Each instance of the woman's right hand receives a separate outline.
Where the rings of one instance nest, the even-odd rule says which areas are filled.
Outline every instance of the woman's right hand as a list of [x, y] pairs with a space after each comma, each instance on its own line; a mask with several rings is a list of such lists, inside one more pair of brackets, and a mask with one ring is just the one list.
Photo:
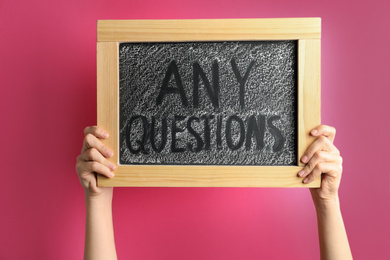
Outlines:
[[96, 126], [85, 127], [84, 134], [85, 136], [81, 153], [77, 158], [76, 169], [78, 176], [87, 196], [91, 197], [100, 196], [106, 193], [112, 193], [112, 188], [98, 187], [97, 184], [96, 174], [100, 174], [110, 178], [114, 177], [113, 171], [115, 170], [116, 166], [107, 159], [113, 156], [113, 151], [106, 147], [100, 140], [108, 138], [109, 134], [104, 130]]

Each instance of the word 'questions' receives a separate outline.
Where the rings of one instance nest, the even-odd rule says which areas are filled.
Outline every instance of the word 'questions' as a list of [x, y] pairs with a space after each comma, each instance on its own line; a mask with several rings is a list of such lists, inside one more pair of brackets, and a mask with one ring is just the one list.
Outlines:
[[297, 141], [297, 41], [258, 41], [256, 42], [209, 42], [175, 43], [121, 43], [119, 49], [120, 99], [120, 164], [165, 164], [244, 165], [296, 165]]

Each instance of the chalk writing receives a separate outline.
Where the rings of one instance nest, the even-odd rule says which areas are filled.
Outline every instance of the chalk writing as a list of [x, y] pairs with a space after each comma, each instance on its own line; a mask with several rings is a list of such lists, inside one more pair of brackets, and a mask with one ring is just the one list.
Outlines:
[[124, 43], [120, 45], [120, 162], [126, 164], [138, 163], [155, 164], [205, 164], [292, 165], [296, 164], [296, 42], [292, 41], [276, 42], [234, 42], [212, 43], [160, 43], [140, 44]]

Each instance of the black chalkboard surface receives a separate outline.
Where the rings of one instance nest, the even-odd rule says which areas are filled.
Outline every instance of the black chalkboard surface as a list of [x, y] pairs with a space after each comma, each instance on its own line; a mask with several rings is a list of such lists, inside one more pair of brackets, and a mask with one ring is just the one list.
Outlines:
[[223, 42], [123, 43], [119, 44], [119, 120], [120, 126], [119, 143], [119, 162], [125, 165], [137, 164], [204, 165], [297, 165], [297, 40], [283, 41], [235, 41]]

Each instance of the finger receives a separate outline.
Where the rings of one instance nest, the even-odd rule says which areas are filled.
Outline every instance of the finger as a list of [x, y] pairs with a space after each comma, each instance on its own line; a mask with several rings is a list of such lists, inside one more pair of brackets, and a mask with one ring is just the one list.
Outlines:
[[84, 173], [97, 173], [105, 176], [109, 178], [111, 178], [114, 176], [113, 172], [110, 171], [110, 169], [102, 164], [95, 161], [88, 161], [90, 162], [85, 162], [80, 165], [81, 169], [82, 167], [82, 173], [81, 171], [80, 176]]
[[333, 127], [325, 125], [321, 125], [315, 128], [311, 131], [311, 135], [316, 136], [323, 136], [327, 137], [332, 143], [334, 141], [336, 133], [336, 129]]
[[89, 133], [85, 136], [83, 144], [82, 153], [89, 149], [94, 148], [98, 150], [102, 155], [108, 158], [113, 156], [113, 152], [102, 143], [97, 137], [92, 134]]
[[325, 151], [336, 154], [336, 155], [340, 155], [339, 151], [333, 144], [329, 139], [324, 136], [320, 136], [311, 144], [304, 154], [301, 159], [302, 162], [305, 163], [309, 162], [313, 156], [317, 151]]
[[78, 160], [87, 161], [95, 161], [107, 167], [112, 171], [114, 171], [116, 167], [115, 165], [108, 160], [95, 148], [91, 148], [83, 152], [78, 158]]
[[338, 155], [331, 153], [323, 151], [317, 151], [313, 156], [309, 162], [307, 164], [298, 174], [298, 176], [303, 178], [310, 174], [315, 168], [319, 163], [329, 163], [342, 164], [342, 157]]
[[336, 178], [338, 174], [339, 171], [340, 173], [340, 167], [338, 164], [332, 163], [320, 163], [316, 165], [316, 166], [310, 174], [305, 178], [304, 177], [303, 183], [307, 184], [310, 183], [319, 177], [323, 174]]
[[108, 132], [101, 128], [97, 126], [89, 126], [84, 129], [84, 135], [91, 134], [99, 138], [105, 139], [109, 137], [109, 136]]

